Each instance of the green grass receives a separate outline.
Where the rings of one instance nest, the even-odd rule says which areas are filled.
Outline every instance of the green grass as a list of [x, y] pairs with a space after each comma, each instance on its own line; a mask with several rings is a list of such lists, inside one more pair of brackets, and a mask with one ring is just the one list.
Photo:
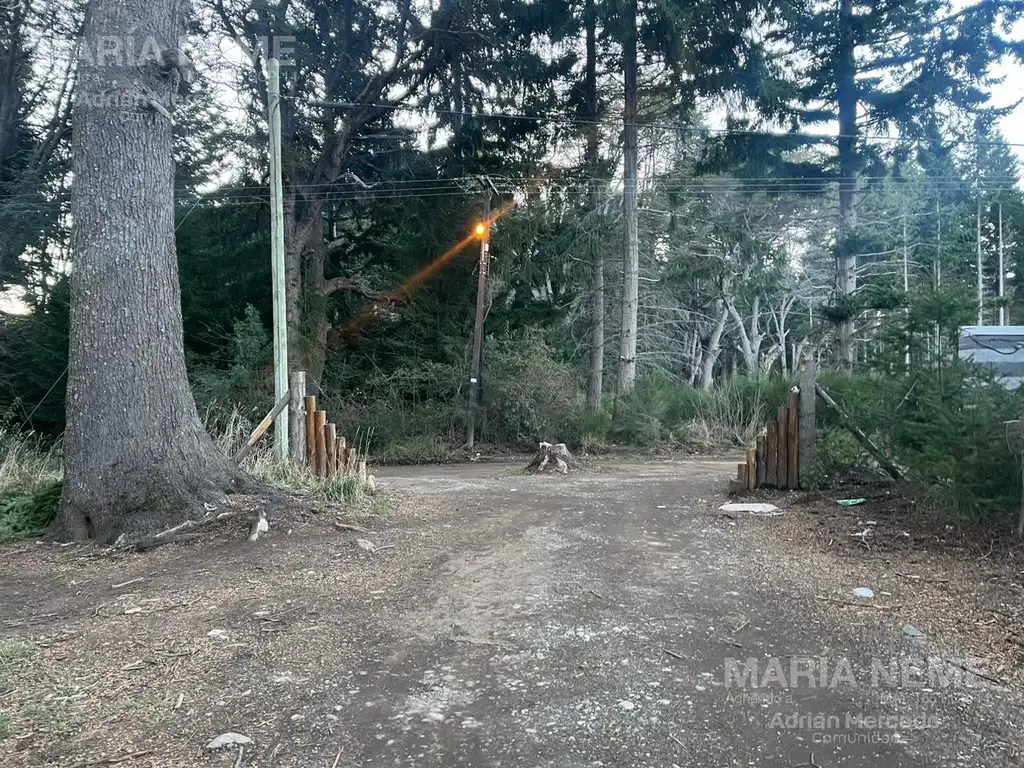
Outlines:
[[46, 445], [33, 434], [19, 434], [0, 428], [0, 542], [43, 535], [54, 519], [61, 494], [61, 470], [59, 445]]
[[16, 641], [8, 641], [0, 645], [0, 668], [11, 667], [17, 663], [34, 655], [35, 650], [32, 646]]

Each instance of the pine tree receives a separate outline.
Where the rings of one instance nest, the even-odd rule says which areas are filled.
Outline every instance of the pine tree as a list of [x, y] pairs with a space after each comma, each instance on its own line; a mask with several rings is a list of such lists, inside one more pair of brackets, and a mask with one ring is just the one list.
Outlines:
[[[834, 156], [823, 168], [839, 187], [835, 295], [832, 316], [837, 326], [836, 360], [842, 369], [851, 370], [856, 356], [854, 337], [858, 264], [857, 190], [859, 177], [886, 172], [881, 146], [868, 137], [888, 131], [909, 140], [934, 136], [939, 117], [984, 112], [992, 82], [991, 65], [1005, 55], [1019, 56], [1024, 47], [1005, 36], [1006, 24], [1021, 14], [1018, 2], [978, 2], [956, 11], [950, 0], [834, 0], [825, 4], [810, 0], [791, 0], [783, 3], [778, 26], [767, 36], [777, 53], [775, 93], [793, 95], [767, 115], [794, 129], [816, 128], [825, 123], [838, 123]], [[793, 138], [782, 138], [774, 148], [782, 152], [794, 146]], [[796, 75], [782, 76], [783, 65], [796, 68]], [[796, 143], [817, 143], [813, 137], [798, 137]]]
[[71, 277], [71, 328], [63, 493], [54, 531], [62, 537], [111, 543], [123, 535], [145, 536], [182, 522], [187, 516], [248, 481], [215, 446], [200, 421], [186, 375], [174, 227], [174, 189], [171, 121], [150, 103], [157, 98], [168, 104], [173, 85], [164, 56], [185, 31], [185, 6], [173, 0], [92, 0], [82, 43], [94, 51], [103, 35], [118, 35], [119, 40], [153, 41], [162, 47], [159, 57], [137, 66], [138, 50], [117, 65], [95, 60], [81, 64], [74, 113], [72, 213], [75, 262]]

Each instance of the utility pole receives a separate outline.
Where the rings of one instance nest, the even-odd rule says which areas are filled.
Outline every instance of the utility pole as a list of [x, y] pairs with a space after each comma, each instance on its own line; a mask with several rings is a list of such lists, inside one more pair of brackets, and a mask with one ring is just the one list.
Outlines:
[[977, 205], [976, 230], [976, 260], [977, 282], [978, 306], [978, 326], [984, 325], [984, 296], [982, 252], [981, 231], [981, 223], [982, 205], [979, 192], [979, 199]]
[[[909, 264], [907, 226], [907, 215], [904, 205], [903, 222], [903, 278], [904, 298], [907, 302], [907, 306], [905, 311], [905, 315], [909, 320]], [[909, 343], [905, 353], [905, 364], [909, 367], [911, 363], [911, 353]]]
[[[275, 402], [280, 402], [288, 388], [288, 362], [285, 281], [283, 200], [282, 175], [281, 138], [280, 66], [277, 58], [269, 58], [267, 63], [268, 75], [268, 123], [270, 144], [269, 153], [272, 239], [271, 237], [273, 311], [273, 338], [275, 381]], [[288, 431], [289, 417], [287, 405], [275, 422], [275, 447], [280, 460], [284, 462], [289, 460]]]
[[1005, 288], [1004, 283], [1005, 272], [1002, 209], [1001, 200], [998, 205], [998, 290], [1000, 303], [999, 304], [999, 325], [1004, 327], [1007, 323], [1007, 311], [1003, 301]]
[[477, 415], [480, 407], [482, 384], [481, 380], [484, 342], [484, 324], [486, 308], [486, 284], [489, 264], [490, 210], [491, 193], [494, 189], [489, 179], [481, 178], [483, 202], [483, 215], [481, 223], [477, 224], [476, 231], [481, 240], [478, 281], [470, 380], [469, 401], [470, 410], [467, 431], [467, 444], [471, 449], [474, 445]]

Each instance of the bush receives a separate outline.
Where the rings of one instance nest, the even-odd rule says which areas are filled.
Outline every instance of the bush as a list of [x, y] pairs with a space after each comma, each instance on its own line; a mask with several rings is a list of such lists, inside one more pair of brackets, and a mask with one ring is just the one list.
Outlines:
[[[1009, 519], [1009, 510], [1020, 506], [1020, 454], [1024, 444], [1010, 445], [1003, 422], [1014, 419], [1024, 410], [1024, 391], [1010, 392], [997, 382], [988, 370], [954, 358], [939, 365], [914, 365], [902, 376], [823, 377], [825, 385], [853, 419], [883, 450], [908, 471], [908, 479], [919, 494], [930, 500], [938, 510], [959, 520], [979, 522], [996, 518]], [[864, 462], [863, 450], [853, 460], [849, 443], [827, 439], [818, 441], [822, 462], [834, 470]], [[839, 430], [835, 416], [827, 409], [820, 409], [819, 426], [825, 436]]]
[[615, 421], [610, 428], [610, 435], [618, 442], [649, 447], [660, 445], [673, 445], [696, 451], [713, 451], [752, 446], [765, 423], [785, 401], [791, 381], [778, 377], [754, 380], [743, 377], [734, 378], [709, 391], [696, 390], [686, 381], [660, 373], [639, 377], [634, 392], [617, 403]]
[[0, 541], [42, 535], [55, 517], [61, 493], [59, 448], [56, 444], [48, 446], [35, 435], [21, 435], [0, 428]]
[[488, 361], [485, 398], [486, 418], [484, 436], [489, 441], [522, 448], [534, 448], [542, 440], [562, 442], [577, 445], [583, 434], [582, 415], [584, 408], [580, 382], [574, 366], [558, 361], [553, 351], [537, 330], [493, 341]]

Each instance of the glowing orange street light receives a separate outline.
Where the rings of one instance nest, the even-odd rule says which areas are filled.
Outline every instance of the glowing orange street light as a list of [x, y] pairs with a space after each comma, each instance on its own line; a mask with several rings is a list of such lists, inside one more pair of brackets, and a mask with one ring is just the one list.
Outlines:
[[487, 225], [481, 222], [476, 224], [475, 229], [475, 233], [478, 237], [482, 237], [486, 234], [487, 230]]

